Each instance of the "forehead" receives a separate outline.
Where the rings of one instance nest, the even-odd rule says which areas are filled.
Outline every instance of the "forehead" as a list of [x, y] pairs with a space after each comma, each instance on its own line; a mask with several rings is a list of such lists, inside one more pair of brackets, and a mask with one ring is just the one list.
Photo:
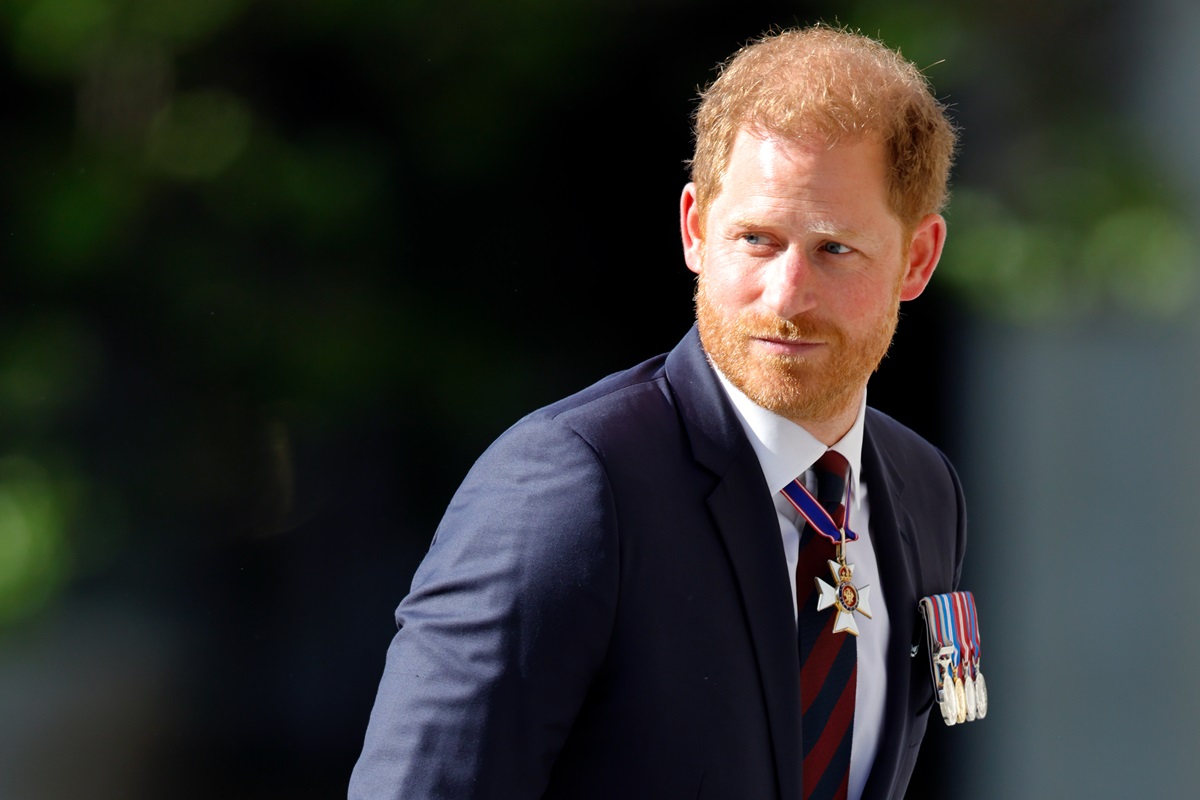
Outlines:
[[769, 134], [743, 129], [736, 136], [731, 149], [728, 167], [714, 205], [770, 204], [835, 205], [855, 206], [864, 211], [888, 210], [884, 152], [882, 145], [875, 137], [865, 137], [829, 144], [821, 138], [805, 139]]
[[879, 177], [883, 178], [884, 152], [880, 139], [875, 136], [847, 136], [832, 140], [822, 135], [793, 135], [763, 131], [753, 127], [743, 126], [736, 134], [731, 144], [727, 164], [727, 172], [741, 171], [756, 165], [768, 170], [767, 174], [776, 177], [782, 169], [805, 172], [845, 159], [864, 162], [862, 166], [867, 167]]

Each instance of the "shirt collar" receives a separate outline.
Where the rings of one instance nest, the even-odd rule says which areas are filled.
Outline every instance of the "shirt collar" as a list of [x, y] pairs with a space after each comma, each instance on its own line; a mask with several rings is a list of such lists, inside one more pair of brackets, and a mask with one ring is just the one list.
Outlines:
[[[773, 495], [793, 480], [807, 471], [828, 448], [801, 426], [757, 404], [729, 381], [714, 364], [714, 370], [731, 401], [740, 422], [757, 456], [769, 489]], [[853, 426], [832, 448], [844, 456], [850, 465], [854, 507], [859, 507], [863, 494], [861, 490], [861, 460], [866, 401], [865, 392]]]

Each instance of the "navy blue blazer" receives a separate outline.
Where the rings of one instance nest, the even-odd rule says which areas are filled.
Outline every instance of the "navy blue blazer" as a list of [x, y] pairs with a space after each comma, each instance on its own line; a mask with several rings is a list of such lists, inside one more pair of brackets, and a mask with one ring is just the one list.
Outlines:
[[[796, 799], [801, 793], [799, 666], [790, 582], [773, 505], [760, 466], [693, 329], [672, 352], [615, 375], [519, 421], [481, 455], [453, 499], [396, 617], [398, 625], [348, 796], [354, 800], [561, 798], [565, 800]], [[872, 539], [891, 621], [884, 737], [866, 789], [868, 798], [903, 797], [934, 700], [917, 608], [920, 596], [956, 589], [965, 545], [965, 512], [961, 488], [951, 465], [938, 450], [884, 414], [868, 410], [862, 464], [871, 504]]]

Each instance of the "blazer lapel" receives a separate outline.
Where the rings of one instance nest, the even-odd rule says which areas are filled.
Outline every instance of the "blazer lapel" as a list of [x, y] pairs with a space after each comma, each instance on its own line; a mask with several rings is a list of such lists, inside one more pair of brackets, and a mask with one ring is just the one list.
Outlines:
[[796, 798], [801, 795], [800, 768], [801, 738], [799, 684], [799, 661], [789, 576], [774, 508], [757, 459], [701, 346], [695, 327], [668, 358], [665, 368], [697, 461], [714, 473], [716, 483], [708, 498], [712, 518], [722, 540], [737, 579], [746, 622], [754, 647], [773, 747], [780, 798]]
[[910, 706], [910, 686], [913, 666], [912, 647], [916, 641], [918, 565], [915, 549], [913, 521], [901, 502], [904, 484], [903, 472], [880, 447], [869, 409], [863, 447], [863, 470], [870, 504], [871, 535], [879, 569], [879, 577], [889, 612], [891, 629], [887, 660], [888, 688], [884, 721], [884, 735], [864, 791], [864, 800], [886, 800], [892, 798], [901, 758], [909, 746], [909, 718], [914, 711]]

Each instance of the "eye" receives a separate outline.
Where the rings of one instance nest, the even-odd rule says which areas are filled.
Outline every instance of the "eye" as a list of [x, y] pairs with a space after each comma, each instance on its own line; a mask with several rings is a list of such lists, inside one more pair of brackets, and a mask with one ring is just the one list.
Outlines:
[[825, 252], [836, 255], [842, 255], [852, 253], [852, 248], [837, 242], [827, 242], [820, 247]]
[[747, 244], [751, 246], [761, 246], [769, 244], [767, 237], [763, 235], [755, 233], [746, 233], [741, 235], [741, 239]]

